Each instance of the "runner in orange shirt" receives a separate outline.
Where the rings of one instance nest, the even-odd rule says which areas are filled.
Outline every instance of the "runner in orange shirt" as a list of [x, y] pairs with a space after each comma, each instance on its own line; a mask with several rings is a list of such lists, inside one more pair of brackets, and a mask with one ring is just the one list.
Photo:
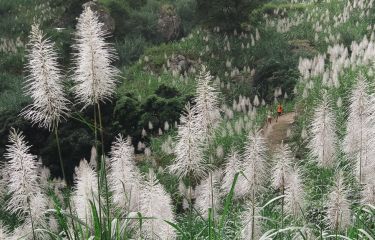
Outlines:
[[278, 119], [281, 115], [283, 111], [283, 109], [281, 103], [279, 103], [277, 107], [277, 112], [276, 123]]

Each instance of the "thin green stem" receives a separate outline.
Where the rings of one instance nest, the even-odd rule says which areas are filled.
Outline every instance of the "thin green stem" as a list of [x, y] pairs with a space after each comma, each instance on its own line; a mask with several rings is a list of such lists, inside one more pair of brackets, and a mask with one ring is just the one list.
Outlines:
[[254, 235], [255, 225], [255, 190], [253, 186], [252, 193], [252, 221], [251, 225], [252, 223], [251, 227], [252, 231], [251, 232], [251, 239], [254, 240], [254, 237], [255, 233]]
[[99, 103], [97, 104], [98, 108], [98, 116], [100, 129], [99, 129], [101, 137], [101, 141], [102, 155], [101, 153], [103, 164], [103, 168], [105, 188], [106, 205], [107, 215], [107, 225], [109, 233], [111, 230], [110, 211], [109, 210], [110, 206], [109, 195], [107, 179], [106, 170], [106, 166], [104, 146], [104, 141], [103, 126], [102, 121], [100, 104]]
[[[100, 158], [97, 157], [97, 161], [96, 165], [98, 174], [97, 182], [98, 188], [98, 195], [99, 215], [99, 223], [101, 226], [102, 221], [101, 206], [101, 200], [100, 196], [101, 190], [100, 173]], [[97, 133], [97, 119], [96, 108], [96, 104], [93, 105], [94, 115], [94, 127], [95, 145], [96, 150], [97, 148], [97, 144], [98, 140]], [[102, 231], [100, 231], [100, 237], [102, 240]]]
[[[55, 127], [54, 126], [54, 131], [57, 145], [59, 158], [61, 170], [62, 170], [63, 178], [65, 182], [68, 189], [70, 190], [69, 187], [68, 181], [65, 172], [64, 164], [63, 162], [61, 150], [59, 138], [58, 134], [58, 130], [57, 123]], [[66, 205], [67, 205], [70, 212], [71, 215], [72, 213], [72, 211], [70, 202], [69, 197], [65, 197], [64, 195], [64, 200]], [[72, 225], [74, 230], [74, 235], [75, 233], [75, 227], [73, 219], [72, 221]], [[72, 238], [70, 236], [66, 236], [70, 239]]]
[[60, 143], [58, 133], [58, 127], [56, 127], [58, 126], [54, 127], [54, 131], [57, 145], [58, 152], [60, 164], [61, 169], [63, 176], [63, 178], [67, 186], [68, 186], [68, 182], [66, 177], [64, 165], [62, 157]]
[[30, 201], [28, 197], [27, 202], [30, 214], [31, 226], [32, 228], [33, 240], [36, 240], [37, 239], [35, 234], [34, 225], [34, 224], [31, 212], [32, 212], [31, 210]]

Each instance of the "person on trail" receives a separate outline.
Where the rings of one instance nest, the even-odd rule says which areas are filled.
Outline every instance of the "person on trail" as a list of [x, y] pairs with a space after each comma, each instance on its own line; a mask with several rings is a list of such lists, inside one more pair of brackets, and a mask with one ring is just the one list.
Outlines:
[[271, 125], [272, 121], [272, 117], [271, 112], [269, 109], [267, 112], [267, 121], [268, 125]]
[[281, 103], [279, 103], [277, 107], [277, 116], [276, 121], [277, 123], [278, 119], [281, 115], [283, 111], [283, 109]]

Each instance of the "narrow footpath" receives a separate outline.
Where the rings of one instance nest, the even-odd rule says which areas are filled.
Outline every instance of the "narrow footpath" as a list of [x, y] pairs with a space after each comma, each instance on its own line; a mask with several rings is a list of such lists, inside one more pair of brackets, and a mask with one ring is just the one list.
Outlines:
[[289, 113], [284, 114], [278, 119], [277, 123], [275, 118], [272, 119], [272, 123], [264, 126], [264, 131], [265, 137], [269, 146], [271, 150], [274, 150], [283, 140], [287, 139], [287, 132], [293, 123], [294, 121], [295, 115], [294, 111]]

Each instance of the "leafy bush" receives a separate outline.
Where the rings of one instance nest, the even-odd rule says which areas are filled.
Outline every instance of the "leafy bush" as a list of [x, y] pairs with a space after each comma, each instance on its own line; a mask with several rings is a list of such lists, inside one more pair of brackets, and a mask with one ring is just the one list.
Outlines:
[[122, 41], [118, 41], [115, 45], [115, 47], [117, 51], [119, 59], [117, 63], [117, 65], [121, 66], [125, 65], [129, 65], [134, 62], [138, 60], [139, 58], [143, 53], [145, 48], [149, 45], [145, 38], [140, 35], [138, 36], [133, 36], [125, 37]]
[[175, 4], [177, 12], [182, 21], [183, 29], [184, 34], [186, 35], [191, 32], [194, 27], [197, 23], [197, 20], [195, 12], [196, 6], [196, 0], [175, 0], [173, 3]]

